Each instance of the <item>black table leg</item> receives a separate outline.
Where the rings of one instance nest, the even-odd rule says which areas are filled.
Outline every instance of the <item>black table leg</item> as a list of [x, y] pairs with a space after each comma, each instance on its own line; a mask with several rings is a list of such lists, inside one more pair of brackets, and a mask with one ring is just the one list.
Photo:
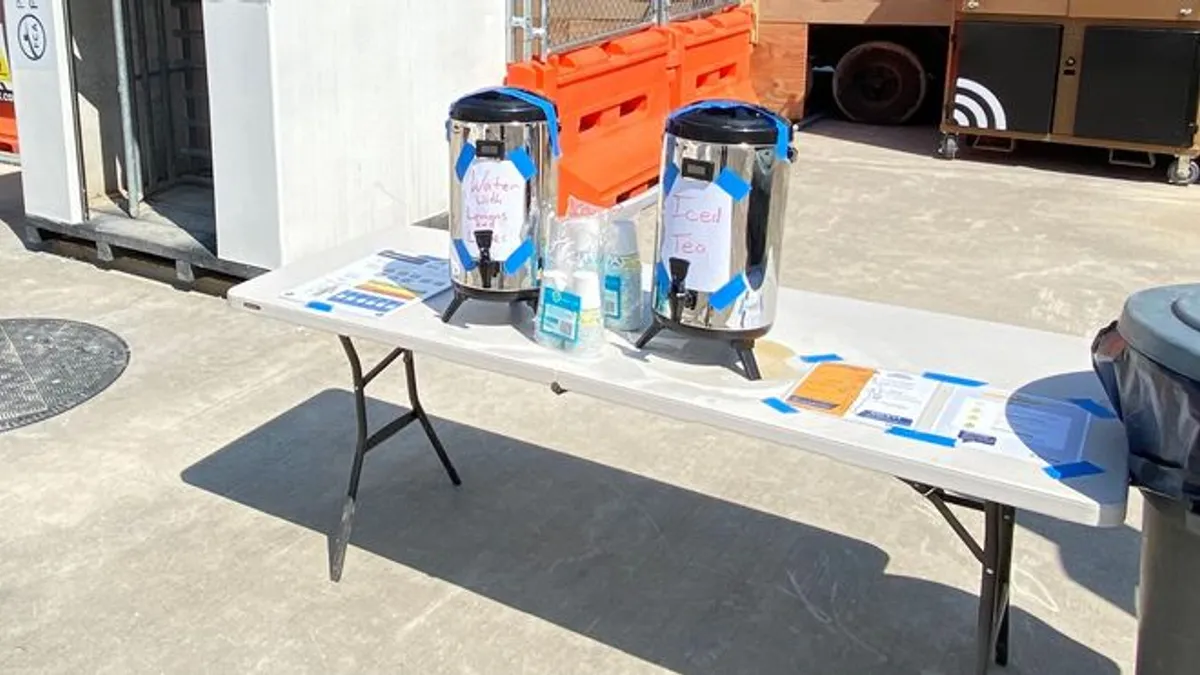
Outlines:
[[[350, 539], [363, 463], [367, 453], [415, 421], [421, 424], [451, 481], [456, 486], [462, 483], [420, 402], [412, 353], [404, 349], [395, 349], [364, 375], [359, 356], [350, 338], [338, 336], [350, 363], [354, 389], [356, 428], [356, 444], [347, 493], [338, 529], [333, 539], [330, 555], [330, 574], [333, 581], [339, 581], [342, 575], [347, 547]], [[410, 403], [410, 410], [386, 424], [374, 433], [370, 435], [366, 407], [366, 386], [400, 357], [403, 357]]]
[[1004, 667], [1008, 662], [1010, 601], [1013, 546], [1015, 527], [1015, 508], [1007, 506], [1000, 506], [1000, 547], [996, 578], [999, 589], [998, 606], [999, 622], [995, 650], [995, 662]]
[[981, 577], [981, 587], [977, 634], [976, 674], [986, 675], [992, 662], [1006, 666], [1008, 659], [1009, 599], [1015, 518], [1015, 508], [991, 502], [984, 503], [985, 522], [985, 538]]
[[[981, 584], [977, 631], [975, 669], [976, 675], [986, 675], [993, 662], [1002, 666], [1007, 665], [1009, 654], [1009, 618], [1011, 575], [1016, 512], [1014, 507], [992, 502], [981, 501], [948, 493], [941, 489], [915, 483], [908, 483], [930, 501], [981, 564]], [[985, 534], [982, 547], [972, 536], [950, 508], [949, 504], [982, 511], [985, 517]]]

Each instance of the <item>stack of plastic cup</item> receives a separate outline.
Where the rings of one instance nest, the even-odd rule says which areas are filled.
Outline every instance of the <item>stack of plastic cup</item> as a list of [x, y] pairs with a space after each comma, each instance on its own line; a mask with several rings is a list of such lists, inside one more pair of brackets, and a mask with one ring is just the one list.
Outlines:
[[539, 343], [580, 357], [599, 356], [605, 343], [602, 307], [603, 300], [601, 274], [603, 218], [595, 215], [554, 221], [548, 238], [541, 293], [535, 327], [535, 337]]
[[638, 248], [636, 224], [632, 220], [622, 219], [613, 222], [609, 230], [605, 248], [604, 271], [604, 325], [611, 330], [629, 332], [641, 331], [645, 323], [642, 293], [642, 268]]

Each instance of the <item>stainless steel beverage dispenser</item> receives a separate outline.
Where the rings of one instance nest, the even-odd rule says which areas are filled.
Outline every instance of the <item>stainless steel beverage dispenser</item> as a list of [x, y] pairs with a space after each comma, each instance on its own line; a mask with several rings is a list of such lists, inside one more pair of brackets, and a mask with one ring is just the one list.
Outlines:
[[558, 139], [558, 124], [553, 103], [525, 90], [501, 87], [477, 91], [456, 101], [450, 108], [447, 126], [451, 166], [449, 211], [450, 265], [454, 296], [441, 318], [447, 322], [467, 298], [504, 302], [537, 302], [541, 265], [540, 256], [543, 219], [553, 213], [556, 202]]
[[747, 378], [757, 380], [761, 377], [753, 351], [754, 341], [768, 333], [774, 321], [789, 172], [794, 153], [790, 123], [764, 108], [740, 101], [701, 101], [675, 111], [667, 118], [660, 183], [660, 196], [652, 297], [653, 323], [638, 341], [637, 348], [644, 348], [663, 328], [690, 336], [728, 341], [741, 361]]

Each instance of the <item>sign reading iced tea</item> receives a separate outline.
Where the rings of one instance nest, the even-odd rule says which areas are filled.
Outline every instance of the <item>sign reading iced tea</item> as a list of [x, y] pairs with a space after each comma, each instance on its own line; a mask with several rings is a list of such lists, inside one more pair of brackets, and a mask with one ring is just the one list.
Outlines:
[[685, 286], [692, 290], [711, 293], [726, 284], [731, 276], [732, 197], [715, 183], [680, 177], [663, 203], [663, 238], [660, 245], [663, 262], [673, 258], [682, 258], [690, 262]]

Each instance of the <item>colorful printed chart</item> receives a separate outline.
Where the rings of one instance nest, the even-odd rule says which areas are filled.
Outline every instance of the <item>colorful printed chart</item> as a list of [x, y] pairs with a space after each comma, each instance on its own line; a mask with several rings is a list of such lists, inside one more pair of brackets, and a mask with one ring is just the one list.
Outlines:
[[448, 259], [431, 256], [411, 256], [389, 250], [384, 250], [310, 283], [282, 293], [282, 297], [303, 304], [309, 309], [322, 312], [344, 312], [381, 317], [412, 303], [421, 302], [451, 287]]

